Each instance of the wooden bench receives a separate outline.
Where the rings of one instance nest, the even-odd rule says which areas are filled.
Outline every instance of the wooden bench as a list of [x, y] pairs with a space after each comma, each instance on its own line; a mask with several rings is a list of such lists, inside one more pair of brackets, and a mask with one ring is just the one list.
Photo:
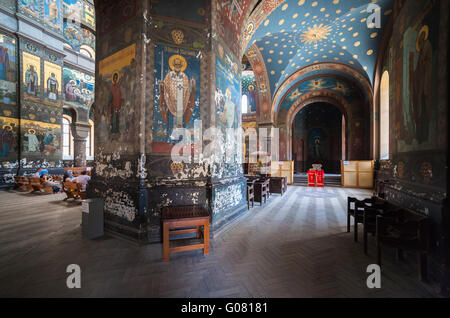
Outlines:
[[[69, 167], [65, 167], [64, 170], [66, 171], [70, 170], [71, 171], [73, 176], [75, 177], [81, 175], [81, 172], [86, 171], [87, 173], [87, 175], [91, 176], [92, 167]], [[90, 169], [88, 170], [87, 168], [88, 168]]]
[[86, 192], [82, 191], [82, 187], [81, 184], [73, 182], [62, 182], [62, 190], [66, 193], [67, 197], [63, 200], [66, 201], [71, 198], [75, 200], [82, 199], [82, 200], [86, 199]]
[[18, 188], [24, 191], [29, 191], [31, 187], [30, 186], [30, 182], [27, 177], [23, 176], [14, 176], [15, 183]]
[[37, 191], [43, 190], [44, 193], [49, 194], [53, 194], [53, 187], [44, 185], [41, 181], [41, 178], [37, 177], [30, 177], [29, 179], [29, 183], [32, 190], [32, 192]]
[[[203, 206], [174, 206], [172, 207], [164, 207], [162, 210], [163, 240], [163, 256], [164, 260], [169, 260], [171, 252], [179, 252], [199, 249], [203, 249], [204, 256], [209, 254], [209, 227], [210, 217], [208, 212]], [[197, 237], [188, 239], [179, 239], [170, 241], [170, 235], [179, 235], [190, 234], [195, 232]]]

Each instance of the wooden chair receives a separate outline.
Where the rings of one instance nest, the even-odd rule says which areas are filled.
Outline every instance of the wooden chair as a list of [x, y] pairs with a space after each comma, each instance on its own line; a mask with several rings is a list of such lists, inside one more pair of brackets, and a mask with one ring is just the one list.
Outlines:
[[388, 216], [377, 215], [376, 220], [376, 232], [377, 262], [381, 266], [381, 250], [382, 246], [397, 248], [399, 258], [403, 260], [403, 250], [417, 252], [419, 256], [420, 270], [420, 279], [425, 282], [427, 281], [427, 257], [429, 246], [429, 219], [425, 216], [407, 209], [401, 209]]
[[248, 179], [247, 184], [247, 195], [248, 211], [250, 208], [250, 200], [252, 203], [252, 208], [254, 207], [255, 197], [255, 188], [254, 184], [255, 182], [254, 180], [250, 181]]
[[23, 176], [14, 176], [15, 183], [18, 188], [24, 191], [27, 191], [31, 189], [30, 184], [30, 183], [27, 177]]
[[66, 201], [71, 198], [75, 200], [82, 199], [82, 200], [86, 199], [86, 192], [80, 191], [83, 189], [82, 188], [81, 184], [73, 182], [62, 182], [62, 186], [63, 184], [62, 190], [66, 193], [67, 197], [63, 200]]
[[267, 181], [259, 179], [254, 183], [255, 193], [255, 201], [260, 203], [261, 206], [264, 198], [264, 203], [266, 203], [268, 196], [268, 191], [267, 193], [268, 187]]
[[354, 241], [357, 242], [358, 240], [358, 224], [363, 224], [364, 220], [364, 207], [372, 207], [377, 201], [377, 197], [368, 198], [363, 200], [359, 200], [353, 197], [348, 197], [347, 208], [347, 232], [350, 232], [350, 218], [353, 217], [354, 219]]

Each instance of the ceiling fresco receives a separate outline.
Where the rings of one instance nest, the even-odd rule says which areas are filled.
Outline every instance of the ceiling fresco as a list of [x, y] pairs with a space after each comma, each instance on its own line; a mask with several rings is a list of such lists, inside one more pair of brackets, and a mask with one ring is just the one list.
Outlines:
[[[271, 88], [274, 93], [281, 84], [285, 80], [293, 73], [308, 65], [325, 62], [335, 62], [349, 65], [364, 74], [372, 81], [376, 61], [377, 51], [384, 27], [392, 11], [393, 0], [286, 0], [280, 4], [260, 25], [251, 37], [249, 43], [256, 44], [264, 58], [268, 72]], [[369, 28], [367, 21], [372, 13], [367, 11], [369, 3], [374, 3], [380, 7], [381, 28]]]
[[358, 96], [358, 93], [347, 81], [331, 77], [320, 76], [315, 78], [309, 79], [300, 83], [282, 100], [281, 107], [287, 110], [291, 107], [294, 102], [302, 95], [313, 91], [324, 90], [328, 90], [342, 95], [350, 104], [355, 96]]

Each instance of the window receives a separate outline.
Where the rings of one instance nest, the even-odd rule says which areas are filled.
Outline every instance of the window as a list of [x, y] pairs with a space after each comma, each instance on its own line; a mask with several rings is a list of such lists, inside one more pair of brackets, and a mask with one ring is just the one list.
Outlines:
[[90, 58], [95, 59], [95, 52], [92, 48], [87, 45], [84, 45], [84, 44], [80, 46], [80, 54], [81, 54]]
[[89, 120], [90, 126], [91, 124], [90, 131], [86, 140], [86, 159], [89, 160], [93, 160], [94, 154], [94, 122], [91, 120]]
[[388, 160], [389, 158], [389, 97], [389, 75], [388, 71], [385, 71], [382, 76], [380, 88], [380, 160]]
[[242, 97], [242, 114], [247, 114], [248, 112], [248, 99], [247, 95], [244, 94]]
[[73, 140], [70, 127], [71, 123], [71, 118], [68, 116], [64, 115], [62, 119], [63, 132], [62, 136], [63, 158], [63, 159], [68, 160], [73, 158]]

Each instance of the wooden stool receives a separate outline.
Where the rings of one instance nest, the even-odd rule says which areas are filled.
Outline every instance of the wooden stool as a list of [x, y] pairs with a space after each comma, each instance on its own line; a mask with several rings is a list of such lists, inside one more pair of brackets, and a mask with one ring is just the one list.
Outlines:
[[[210, 217], [208, 211], [201, 206], [175, 206], [171, 207], [164, 207], [162, 210], [163, 236], [163, 256], [164, 260], [169, 260], [171, 252], [179, 252], [199, 249], [203, 249], [204, 255], [208, 255], [209, 251], [209, 223]], [[197, 233], [196, 238], [182, 239], [170, 241], [170, 235], [190, 234], [188, 233]], [[180, 228], [188, 228], [190, 227], [194, 227], [196, 228], [184, 229]], [[203, 232], [201, 231], [201, 227], [203, 227]]]

